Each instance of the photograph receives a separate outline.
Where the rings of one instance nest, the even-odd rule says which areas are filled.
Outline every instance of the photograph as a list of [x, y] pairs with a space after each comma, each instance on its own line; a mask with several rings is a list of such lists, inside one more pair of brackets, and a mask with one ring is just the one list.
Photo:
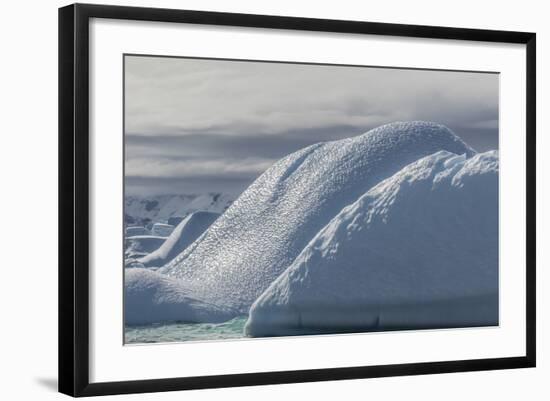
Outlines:
[[[57, 294], [57, 319], [42, 319], [57, 324], [57, 350], [58, 391], [72, 397], [223, 389], [253, 387], [280, 400], [272, 385], [291, 388], [339, 385], [338, 395], [363, 380], [393, 383], [378, 392], [385, 395], [416, 383], [420, 394], [435, 381], [442, 392], [467, 372], [472, 381], [456, 399], [472, 398], [468, 391], [496, 376], [536, 375], [537, 354], [537, 237], [537, 116], [537, 26], [494, 18], [494, 6], [468, 23], [472, 12], [399, 14], [398, 7], [376, 17], [372, 8], [342, 14], [342, 6], [323, 14], [318, 7], [303, 6], [302, 12], [239, 9], [225, 6], [211, 9], [138, 7], [126, 5], [72, 4], [58, 9], [58, 115], [57, 177], [58, 257]], [[487, 388], [487, 398], [502, 384], [500, 379]], [[42, 154], [44, 146], [30, 146], [31, 151]]]
[[384, 332], [397, 330], [454, 329], [499, 325], [499, 73], [492, 71], [470, 71], [202, 58], [125, 54], [123, 62], [124, 174], [124, 230], [121, 249], [124, 259], [124, 344], [243, 340], [268, 337]]

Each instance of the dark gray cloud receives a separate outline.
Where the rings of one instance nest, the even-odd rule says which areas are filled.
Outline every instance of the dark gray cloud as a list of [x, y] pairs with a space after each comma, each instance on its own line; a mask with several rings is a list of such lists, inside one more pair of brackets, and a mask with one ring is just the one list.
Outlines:
[[125, 123], [126, 187], [127, 193], [231, 192], [237, 194], [274, 162], [285, 155], [316, 142], [334, 140], [361, 134], [379, 125], [395, 121], [420, 120], [435, 121], [446, 125], [477, 150], [498, 149], [498, 74], [390, 69], [208, 60], [141, 57], [126, 57], [125, 104]]
[[255, 175], [243, 176], [221, 175], [210, 175], [205, 174], [189, 177], [180, 178], [176, 177], [157, 177], [153, 179], [151, 177], [127, 176], [125, 180], [125, 195], [177, 194], [219, 193], [219, 192], [237, 195], [249, 186], [253, 182], [256, 177]]

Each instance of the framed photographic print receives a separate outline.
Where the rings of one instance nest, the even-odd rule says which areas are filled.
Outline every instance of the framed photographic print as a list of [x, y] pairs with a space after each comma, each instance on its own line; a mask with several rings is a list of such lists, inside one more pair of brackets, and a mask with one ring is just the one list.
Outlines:
[[83, 396], [528, 367], [535, 366], [535, 33], [531, 33], [208, 12], [77, 4], [59, 9], [59, 211], [59, 390], [65, 394]]

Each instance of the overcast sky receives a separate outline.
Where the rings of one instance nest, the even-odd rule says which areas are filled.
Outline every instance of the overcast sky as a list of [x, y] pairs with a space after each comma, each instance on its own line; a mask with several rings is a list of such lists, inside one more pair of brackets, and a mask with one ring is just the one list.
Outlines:
[[359, 135], [377, 126], [394, 121], [425, 120], [444, 124], [477, 150], [498, 149], [498, 78], [497, 74], [271, 63], [125, 56], [125, 121], [126, 193], [143, 195], [218, 192], [238, 194], [277, 159], [313, 143]]

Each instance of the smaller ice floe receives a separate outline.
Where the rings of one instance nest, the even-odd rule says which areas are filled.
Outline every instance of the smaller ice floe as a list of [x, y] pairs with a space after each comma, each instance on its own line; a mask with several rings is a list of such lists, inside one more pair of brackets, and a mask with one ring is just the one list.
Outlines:
[[126, 227], [125, 232], [125, 236], [128, 237], [136, 236], [141, 235], [149, 235], [151, 234], [149, 230], [148, 231], [145, 227], [137, 226], [129, 226], [131, 227]]
[[125, 254], [126, 258], [138, 257], [146, 255], [154, 251], [160, 247], [165, 241], [166, 237], [157, 236], [151, 235], [139, 235], [125, 238]]
[[244, 332], [250, 336], [270, 336], [327, 332], [366, 331], [498, 325], [498, 153], [494, 151], [476, 155], [469, 159], [443, 150], [412, 163], [374, 187], [334, 217], [311, 241], [293, 262], [252, 305]]
[[187, 322], [198, 322], [207, 321], [216, 323], [230, 320], [236, 313], [224, 307], [205, 302], [190, 296], [184, 282], [147, 269], [133, 268], [135, 269], [125, 269], [125, 282], [124, 317], [126, 325], [138, 325], [172, 321]]
[[191, 244], [219, 217], [219, 213], [203, 211], [199, 211], [191, 214], [181, 221], [162, 245], [153, 252], [136, 261], [146, 267], [154, 266], [159, 267], [169, 262], [187, 248]]
[[152, 234], [155, 235], [163, 237], [167, 237], [171, 234], [175, 227], [172, 225], [161, 223], [154, 223], [152, 229]]

